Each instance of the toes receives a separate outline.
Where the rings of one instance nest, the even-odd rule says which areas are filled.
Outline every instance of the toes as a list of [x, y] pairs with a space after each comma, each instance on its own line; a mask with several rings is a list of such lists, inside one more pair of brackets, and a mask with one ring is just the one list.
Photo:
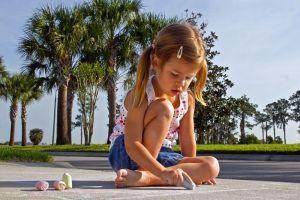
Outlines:
[[121, 170], [117, 171], [117, 177], [122, 177], [127, 176], [128, 173], [126, 169], [119, 169]]
[[116, 181], [125, 181], [125, 177], [126, 178], [128, 174], [127, 170], [123, 169], [119, 169], [121, 170], [117, 171], [117, 176], [115, 180]]
[[122, 188], [126, 187], [126, 178], [128, 174], [127, 170], [125, 169], [119, 169], [121, 170], [117, 171], [117, 176], [115, 180], [115, 187], [118, 188]]
[[119, 181], [115, 182], [115, 187], [118, 188], [122, 188], [126, 187], [126, 185], [124, 181]]

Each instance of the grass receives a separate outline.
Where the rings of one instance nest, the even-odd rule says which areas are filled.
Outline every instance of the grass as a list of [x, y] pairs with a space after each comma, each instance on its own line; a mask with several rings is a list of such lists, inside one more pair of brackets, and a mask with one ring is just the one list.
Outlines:
[[5, 146], [1, 146], [0, 149], [0, 160], [7, 161], [17, 161], [36, 162], [52, 162], [53, 160], [52, 156], [51, 156], [46, 153], [41, 152], [37, 151], [22, 150]]
[[[214, 145], [197, 145], [197, 153], [222, 153], [227, 154], [225, 153], [244, 154], [300, 154], [300, 144], [259, 144], [239, 145], [225, 145], [218, 144]], [[179, 146], [176, 146], [174, 150], [179, 151]]]
[[[46, 152], [108, 152], [109, 148], [109, 145], [105, 144], [101, 145], [94, 145], [94, 144], [89, 146], [81, 145], [53, 145], [55, 146], [49, 145], [34, 145], [22, 146], [18, 146], [16, 145], [11, 147], [11, 148], [21, 150], [37, 151]], [[1, 148], [1, 144], [0, 146]]]
[[[224, 153], [245, 154], [251, 153], [266, 154], [300, 154], [300, 144], [261, 144], [239, 145], [228, 145], [213, 144], [209, 145], [197, 145], [197, 151], [199, 154], [204, 153]], [[9, 147], [6, 145], [2, 145], [2, 147], [5, 147], [21, 151], [26, 151], [49, 152], [58, 152], [56, 151], [63, 152], [109, 152], [109, 145], [104, 144], [102, 145], [93, 145], [89, 146], [79, 145], [58, 145], [50, 146], [52, 145], [38, 146], [24, 146], [26, 147], [18, 146]], [[180, 148], [177, 144], [174, 148], [175, 151], [180, 151]], [[1, 144], [0, 148], [1, 149]]]

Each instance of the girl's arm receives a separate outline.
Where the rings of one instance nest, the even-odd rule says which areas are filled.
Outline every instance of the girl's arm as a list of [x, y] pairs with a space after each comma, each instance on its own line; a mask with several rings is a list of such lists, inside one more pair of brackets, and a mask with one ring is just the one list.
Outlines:
[[[145, 147], [142, 143], [142, 137], [144, 126], [143, 128], [144, 116], [148, 105], [146, 100], [144, 100], [141, 107], [135, 108], [131, 108], [127, 107], [128, 112], [125, 125], [125, 136], [124, 134], [125, 147], [128, 154], [135, 162], [144, 169], [146, 169], [159, 177], [166, 168], [158, 162], [150, 153]], [[132, 100], [131, 95], [131, 91], [128, 96], [129, 96], [129, 103]]]
[[188, 110], [187, 112], [182, 119], [180, 123], [179, 136], [181, 151], [183, 156], [188, 157], [196, 157], [196, 142], [194, 132], [194, 116], [195, 104], [195, 100], [192, 94], [189, 91], [188, 100]]

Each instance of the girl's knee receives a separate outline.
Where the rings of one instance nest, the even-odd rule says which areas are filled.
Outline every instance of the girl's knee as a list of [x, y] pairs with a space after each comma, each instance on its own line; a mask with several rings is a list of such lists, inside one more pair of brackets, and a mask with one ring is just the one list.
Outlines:
[[206, 159], [207, 157], [205, 164], [206, 162], [207, 167], [207, 171], [210, 177], [210, 178], [214, 178], [218, 176], [220, 169], [218, 160], [215, 157], [211, 156], [207, 156]]

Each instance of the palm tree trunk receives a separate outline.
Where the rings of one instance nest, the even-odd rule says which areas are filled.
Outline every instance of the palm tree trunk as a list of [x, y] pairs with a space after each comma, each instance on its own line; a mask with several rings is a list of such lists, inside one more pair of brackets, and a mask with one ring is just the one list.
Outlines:
[[[286, 130], [285, 123], [283, 123], [283, 127], [284, 137], [284, 144], [286, 144]], [[274, 139], [275, 141], [275, 138]]]
[[114, 77], [113, 77], [108, 80], [108, 95], [107, 99], [108, 101], [109, 119], [108, 136], [107, 140], [107, 144], [109, 144], [110, 143], [109, 138], [112, 132], [115, 125], [116, 107], [116, 92], [115, 87], [116, 83], [115, 82]]
[[108, 133], [107, 144], [110, 144], [109, 138], [112, 132], [115, 125], [116, 107], [116, 85], [115, 78], [114, 76], [110, 76], [112, 77], [108, 78], [107, 92], [108, 108], [109, 112], [109, 116]]
[[94, 99], [92, 94], [90, 94], [90, 110], [89, 125], [89, 146], [91, 143], [93, 132], [94, 118], [95, 102], [96, 100]]
[[262, 135], [262, 143], [265, 143], [264, 132], [263, 123], [261, 123]]
[[81, 140], [81, 146], [82, 144], [83, 134], [83, 130], [82, 121], [81, 119], [81, 128], [80, 126], [81, 132], [81, 137], [80, 142]]
[[268, 128], [268, 124], [266, 120], [265, 124], [266, 122], [265, 126], [266, 124], [265, 129], [265, 133], [266, 145], [268, 143], [267, 140], [268, 133], [267, 135]]
[[58, 93], [58, 97], [57, 116], [57, 135], [56, 144], [59, 145], [70, 144], [68, 134], [67, 107], [67, 85], [63, 84], [60, 87], [59, 85]]
[[245, 144], [246, 140], [245, 142], [245, 115], [246, 114], [242, 113], [241, 122], [240, 120], [240, 125], [241, 139], [241, 143], [244, 144]]
[[57, 91], [56, 89], [55, 94], [54, 108], [53, 121], [52, 136], [52, 145], [54, 145], [54, 138], [55, 136], [54, 137], [55, 131], [55, 122], [56, 114], [56, 110], [57, 102], [56, 104], [57, 100]]
[[18, 103], [17, 99], [13, 99], [12, 103], [10, 107], [10, 119], [11, 123], [10, 136], [9, 146], [13, 146], [14, 144], [15, 128], [15, 124], [18, 108]]
[[67, 96], [67, 115], [68, 121], [67, 119], [68, 123], [68, 136], [70, 144], [72, 144], [72, 119], [73, 103], [75, 95], [74, 92], [74, 88], [73, 81], [70, 81], [68, 85]]
[[26, 146], [27, 141], [26, 134], [26, 130], [27, 124], [26, 120], [27, 116], [26, 103], [24, 102], [22, 102], [22, 106], [21, 107], [22, 111], [21, 112], [22, 128], [22, 146]]
[[108, 62], [109, 70], [110, 74], [112, 71], [112, 74], [108, 76], [107, 83], [107, 95], [109, 116], [108, 133], [107, 144], [110, 144], [109, 138], [112, 132], [115, 125], [116, 109], [116, 79], [115, 74], [117, 71], [117, 67], [116, 54], [115, 41], [111, 41], [113, 42], [108, 46], [110, 50], [111, 48], [109, 60]]
[[273, 118], [273, 129], [274, 139], [274, 141], [276, 136], [275, 129], [275, 120]]
[[89, 145], [88, 143], [89, 139], [89, 137], [88, 126], [87, 121], [85, 102], [83, 107], [82, 105], [82, 123], [84, 135], [84, 143], [86, 146]]

